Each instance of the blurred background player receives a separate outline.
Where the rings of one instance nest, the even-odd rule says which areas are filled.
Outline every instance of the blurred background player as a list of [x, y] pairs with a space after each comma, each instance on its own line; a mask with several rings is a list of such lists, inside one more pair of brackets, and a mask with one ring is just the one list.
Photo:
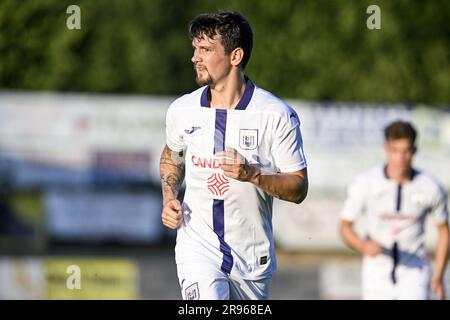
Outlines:
[[[305, 199], [307, 192], [307, 174], [298, 117], [295, 111], [270, 93], [257, 87], [245, 76], [243, 71], [250, 57], [253, 37], [250, 25], [241, 15], [232, 11], [200, 15], [191, 22], [189, 30], [194, 50], [192, 60], [200, 89], [183, 96], [172, 103], [167, 113], [166, 126], [167, 144], [162, 154], [160, 167], [163, 192], [163, 203], [162, 220], [164, 225], [177, 230], [176, 259], [179, 280], [183, 299], [268, 299], [271, 275], [276, 270], [275, 251], [272, 233], [272, 208], [273, 196], [291, 202], [300, 203]], [[182, 205], [177, 199], [178, 192], [186, 171], [186, 192]]]
[[[378, 166], [357, 176], [349, 187], [347, 199], [341, 213], [340, 235], [347, 245], [363, 255], [362, 276], [362, 290], [364, 299], [429, 299], [429, 288], [441, 299], [445, 298], [443, 278], [448, 255], [449, 241], [448, 213], [446, 195], [439, 183], [429, 175], [412, 167], [412, 160], [416, 150], [416, 129], [408, 122], [396, 121], [385, 127], [385, 152], [387, 160], [387, 165]], [[432, 217], [437, 227], [438, 237], [434, 273], [430, 268], [424, 241], [425, 221], [428, 216]], [[363, 211], [368, 215], [368, 238], [364, 239], [358, 236], [353, 229], [353, 223]]]

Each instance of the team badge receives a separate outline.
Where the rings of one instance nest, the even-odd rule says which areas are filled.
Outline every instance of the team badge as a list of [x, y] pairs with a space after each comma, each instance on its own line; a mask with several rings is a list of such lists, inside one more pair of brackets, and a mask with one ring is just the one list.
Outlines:
[[420, 193], [419, 193], [412, 194], [412, 198], [411, 196], [412, 202], [416, 205], [423, 206], [427, 204], [429, 201], [428, 196], [427, 198], [426, 194]]
[[188, 300], [199, 300], [199, 294], [198, 283], [196, 282], [185, 289], [185, 299]]
[[239, 140], [239, 144], [241, 149], [246, 150], [251, 150], [255, 149], [258, 145], [258, 130], [256, 129], [240, 129]]

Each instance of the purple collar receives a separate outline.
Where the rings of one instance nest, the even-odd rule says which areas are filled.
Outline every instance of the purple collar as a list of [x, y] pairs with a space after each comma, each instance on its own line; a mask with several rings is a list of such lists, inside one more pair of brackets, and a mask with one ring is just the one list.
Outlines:
[[[411, 168], [411, 170], [409, 180], [412, 181], [420, 172], [417, 170], [413, 168]], [[390, 179], [387, 173], [387, 164], [385, 164], [383, 168], [383, 173], [385, 178], [389, 180]]]
[[[255, 87], [255, 86], [249, 78], [245, 77], [246, 81], [246, 86], [243, 95], [238, 103], [234, 109], [239, 110], [245, 110], [248, 105], [249, 104], [253, 94]], [[210, 102], [208, 97], [209, 93], [209, 86], [207, 86], [203, 91], [201, 97], [200, 103], [202, 107], [205, 107], [210, 108]]]

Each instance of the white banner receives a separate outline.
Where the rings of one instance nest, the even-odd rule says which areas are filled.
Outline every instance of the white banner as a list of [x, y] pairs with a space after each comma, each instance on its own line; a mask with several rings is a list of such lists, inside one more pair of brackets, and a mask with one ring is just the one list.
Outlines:
[[[0, 161], [6, 158], [16, 183], [23, 184], [45, 184], [51, 182], [75, 184], [110, 179], [109, 173], [116, 173], [131, 180], [159, 182], [159, 157], [165, 142], [165, 113], [170, 103], [176, 97], [163, 97], [104, 95], [9, 93], [8, 93], [0, 93]], [[419, 131], [418, 150], [414, 165], [434, 175], [446, 188], [450, 190], [450, 109], [432, 107], [423, 105], [409, 106], [404, 105], [340, 103], [311, 103], [299, 101], [288, 101], [298, 112], [308, 164], [310, 193], [306, 201], [299, 206], [283, 202], [275, 204], [274, 224], [275, 234], [280, 245], [293, 249], [343, 249], [342, 244], [337, 234], [338, 214], [344, 200], [346, 188], [356, 174], [384, 161], [383, 146], [383, 129], [391, 120], [404, 119], [412, 121]], [[52, 224], [53, 232], [71, 232], [70, 225], [80, 232], [91, 230], [87, 221], [99, 226], [100, 233], [107, 233], [106, 223], [95, 220], [107, 215], [103, 202], [114, 201], [114, 196], [101, 196], [97, 199], [84, 195], [57, 195], [50, 193], [48, 210], [63, 217], [64, 224]], [[126, 195], [116, 206], [110, 209], [118, 224], [107, 226], [119, 233], [119, 219], [130, 203]], [[94, 217], [88, 213], [96, 210], [103, 212]], [[140, 230], [138, 234], [151, 232]]]

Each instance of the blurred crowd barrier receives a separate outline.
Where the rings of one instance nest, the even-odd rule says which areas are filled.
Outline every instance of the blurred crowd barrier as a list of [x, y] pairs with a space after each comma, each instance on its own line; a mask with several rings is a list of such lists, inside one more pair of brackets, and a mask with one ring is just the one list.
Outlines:
[[[161, 195], [159, 187], [159, 155], [165, 143], [165, 112], [175, 97], [4, 92], [0, 94], [0, 253], [29, 252], [44, 252], [48, 241], [71, 242], [89, 242], [114, 241], [120, 243], [157, 243], [174, 235], [160, 223]], [[418, 151], [415, 163], [417, 167], [428, 171], [439, 179], [449, 191], [450, 187], [450, 108], [443, 106], [364, 104], [288, 101], [297, 111], [300, 118], [305, 151], [307, 156], [310, 192], [306, 201], [300, 205], [276, 201], [274, 211], [274, 227], [277, 244], [283, 249], [310, 251], [319, 250], [337, 252], [345, 250], [337, 234], [339, 212], [345, 198], [346, 188], [356, 173], [384, 162], [382, 130], [387, 123], [396, 119], [411, 120], [419, 130]], [[432, 248], [435, 234], [430, 232], [427, 237]], [[364, 219], [357, 227], [364, 233]]]

